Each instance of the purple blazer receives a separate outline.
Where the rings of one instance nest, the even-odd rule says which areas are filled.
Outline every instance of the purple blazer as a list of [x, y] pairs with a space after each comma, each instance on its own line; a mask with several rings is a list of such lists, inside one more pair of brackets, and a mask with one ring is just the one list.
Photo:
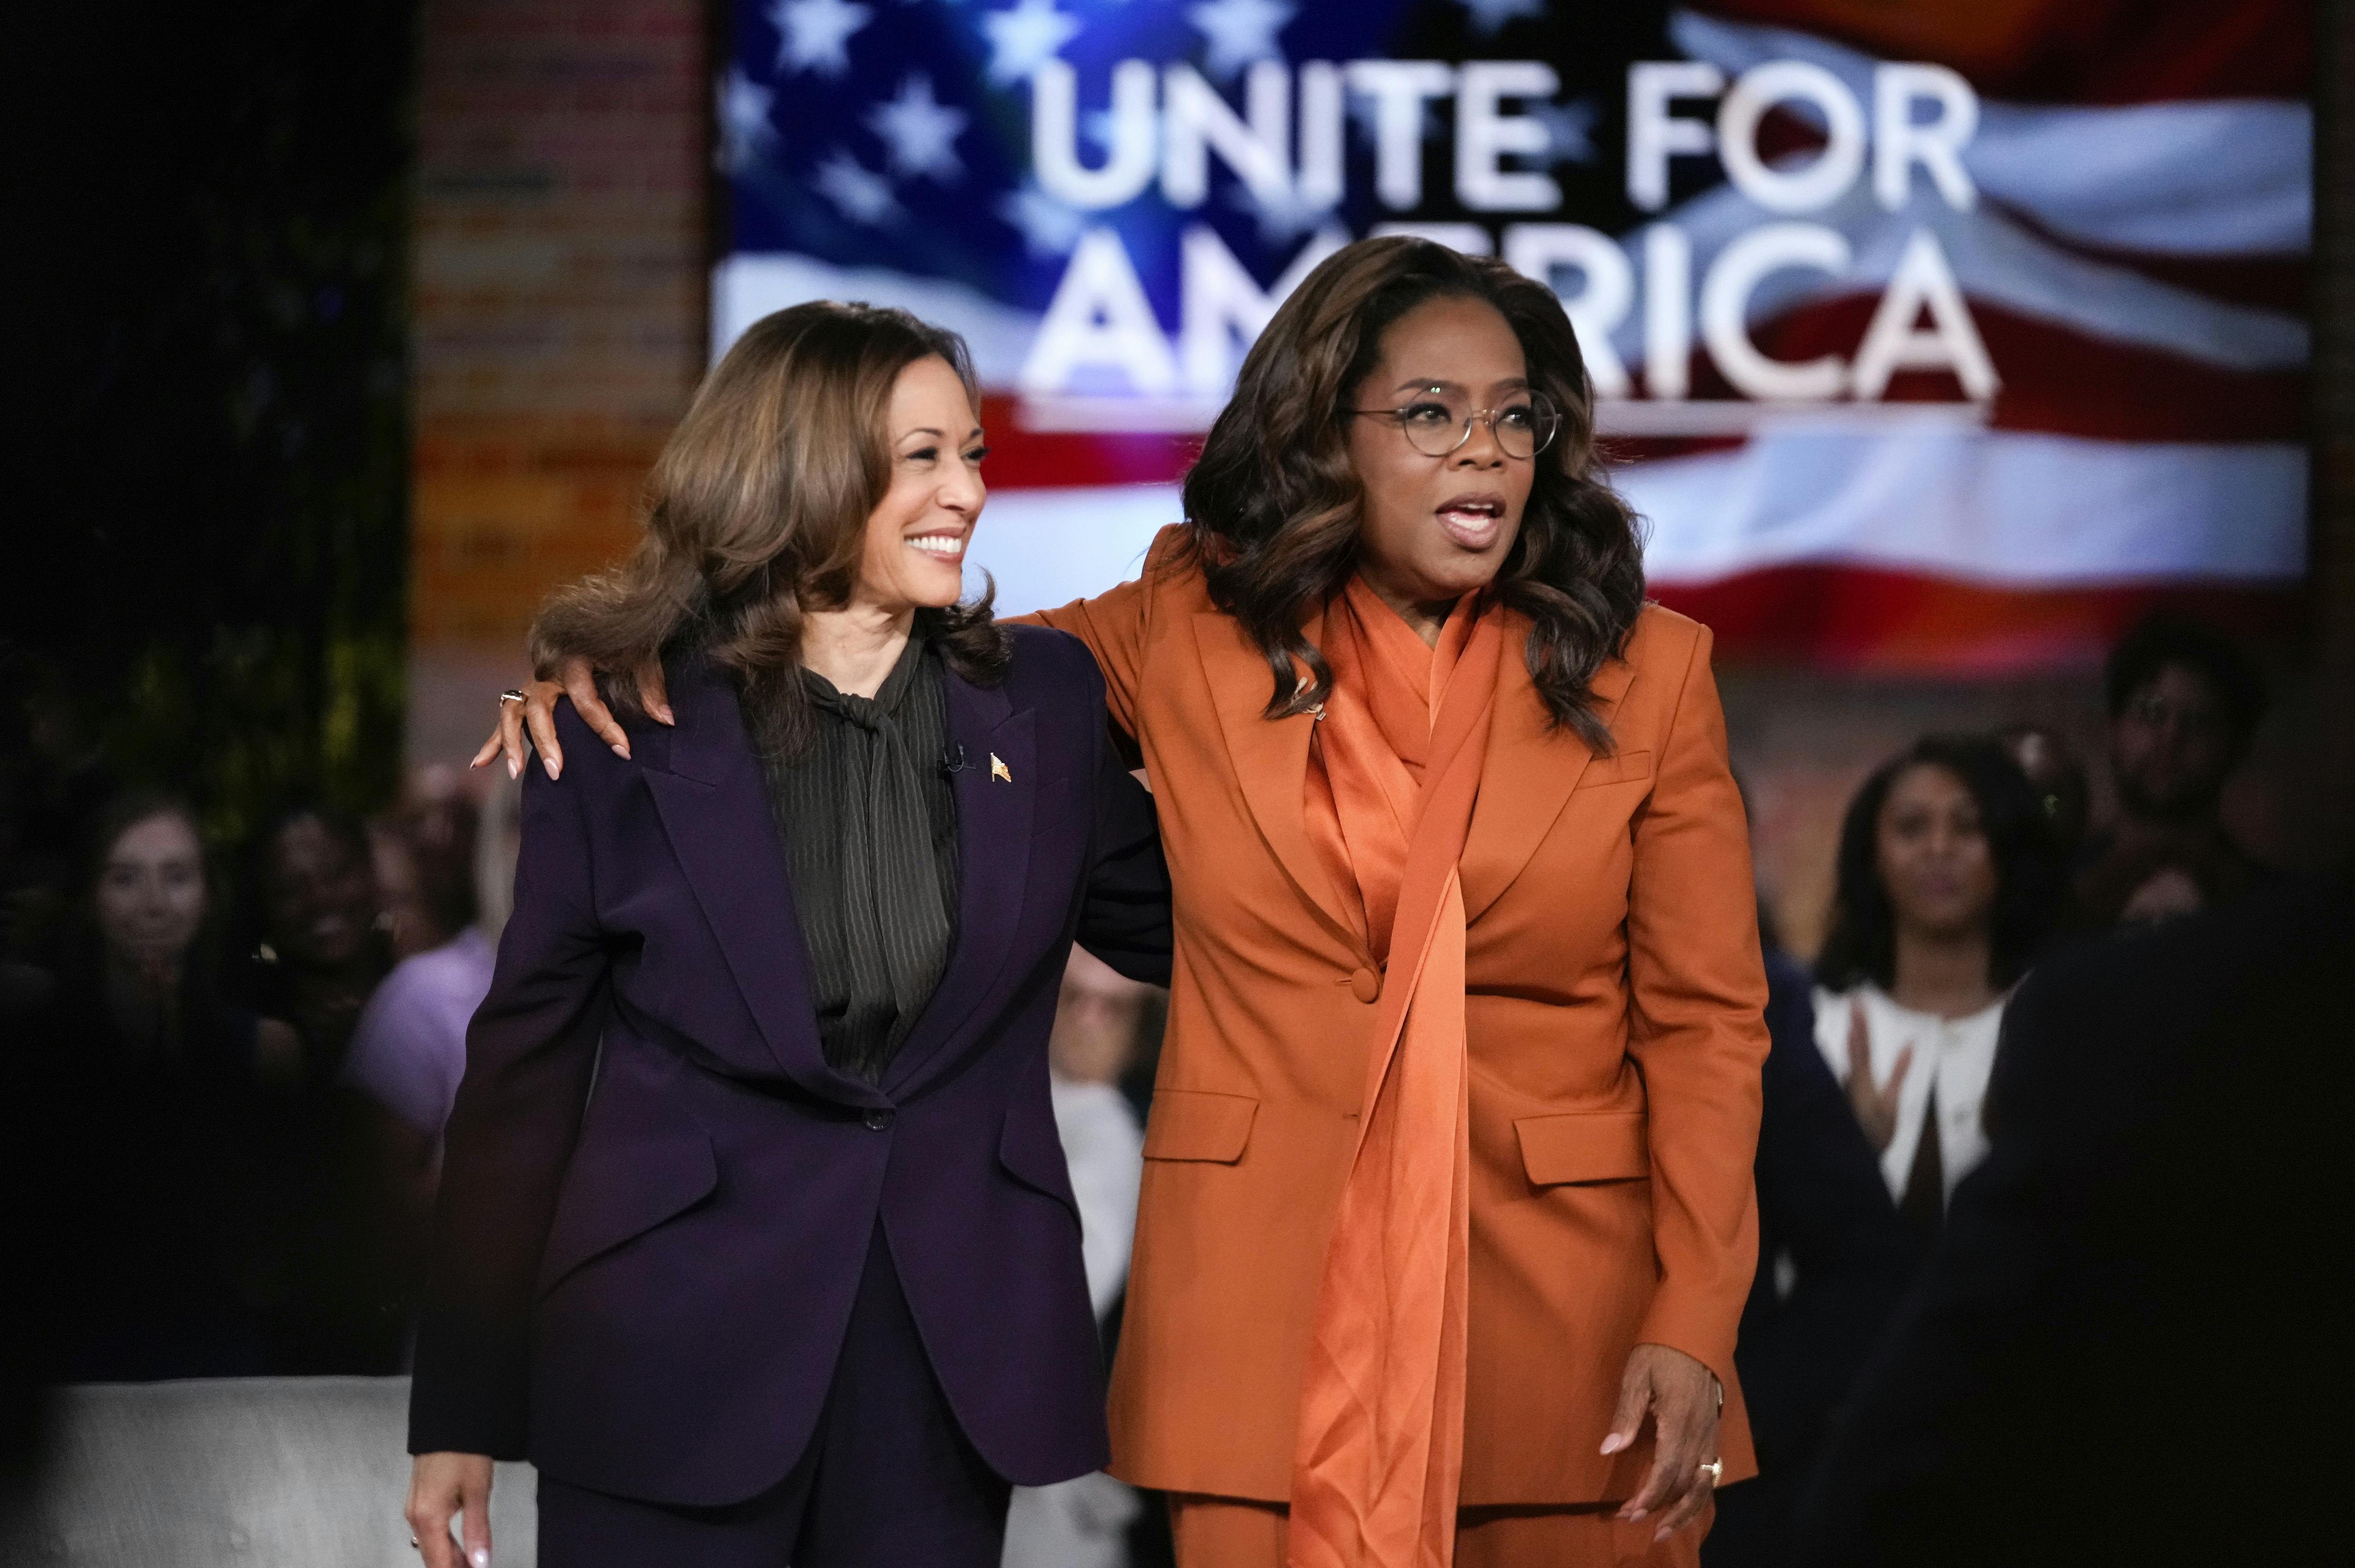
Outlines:
[[720, 1505], [750, 1499], [783, 1478], [814, 1432], [879, 1213], [908, 1303], [965, 1435], [1005, 1479], [1036, 1486], [1106, 1464], [1102, 1360], [1082, 1265], [1080, 1222], [1051, 1110], [1045, 1053], [1067, 951], [1074, 937], [1132, 976], [1166, 984], [1169, 963], [1168, 884], [1149, 798], [1107, 739], [1101, 676], [1083, 645], [1061, 633], [1015, 626], [1011, 671], [996, 689], [945, 677], [950, 733], [972, 765], [954, 774], [961, 867], [958, 934], [940, 986], [879, 1087], [832, 1070], [822, 1054], [792, 890], [755, 758], [729, 679], [697, 664], [672, 672], [676, 729], [634, 724], [631, 761], [614, 755], [561, 705], [562, 780], [527, 769], [516, 899], [452, 1116], [411, 1395], [410, 1448], [522, 1456], [571, 1484], [666, 1504]]

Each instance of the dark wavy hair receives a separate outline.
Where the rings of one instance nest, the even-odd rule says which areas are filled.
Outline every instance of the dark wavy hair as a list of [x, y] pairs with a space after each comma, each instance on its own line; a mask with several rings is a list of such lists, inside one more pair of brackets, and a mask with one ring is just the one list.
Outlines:
[[[1362, 489], [1347, 451], [1348, 410], [1380, 358], [1382, 337], [1403, 315], [1433, 298], [1475, 298], [1493, 305], [1511, 326], [1526, 356], [1529, 382], [1563, 413], [1563, 430], [1540, 456], [1519, 533], [1493, 585], [1497, 600], [1530, 618], [1527, 666], [1552, 719], [1600, 752], [1611, 749], [1607, 730], [1593, 712], [1590, 684], [1604, 663], [1622, 650], [1645, 601], [1640, 544], [1635, 517], [1602, 476], [1593, 439], [1593, 393], [1574, 331], [1552, 289], [1491, 258], [1466, 256], [1430, 240], [1391, 236], [1349, 244], [1315, 268], [1281, 306], [1245, 357], [1234, 395], [1214, 423], [1183, 492], [1189, 543], [1214, 603], [1236, 619], [1264, 654], [1273, 673], [1269, 719], [1312, 710], [1330, 693], [1330, 669], [1300, 631], [1306, 614], [1342, 588], [1358, 560]], [[1295, 661], [1311, 674], [1308, 685], [1297, 684]]]
[[2006, 990], [2022, 976], [2043, 946], [2057, 917], [2061, 886], [2060, 867], [2036, 789], [1999, 742], [1988, 736], [1928, 736], [1875, 771], [1854, 796], [1845, 816], [1838, 856], [1835, 902], [1831, 924], [1815, 967], [1817, 980], [1828, 988], [1840, 991], [1869, 981], [1886, 989], [1894, 983], [1895, 913], [1877, 868], [1879, 822], [1889, 794], [1902, 774], [1923, 765], [1944, 769], [1961, 781], [1977, 806], [1996, 869], [1998, 886], [1991, 915], [1990, 983]]
[[[903, 368], [932, 357], [949, 363], [978, 407], [978, 386], [964, 340], [902, 310], [819, 301], [779, 311], [752, 325], [706, 379], [650, 475], [645, 533], [623, 564], [561, 589], [541, 612], [529, 638], [533, 667], [545, 674], [565, 656], [581, 656], [609, 677], [683, 655], [701, 655], [760, 690], [782, 742], [795, 744], [808, 733], [807, 701], [800, 680], [781, 678], [798, 665], [805, 612], [841, 607], [851, 593], [868, 519], [889, 489], [892, 467], [888, 416], [893, 385]], [[919, 624], [955, 673], [980, 685], [996, 684], [1010, 658], [1006, 632], [993, 622], [994, 585], [977, 601], [918, 613]], [[628, 714], [640, 709], [634, 680], [607, 679], [608, 700]]]

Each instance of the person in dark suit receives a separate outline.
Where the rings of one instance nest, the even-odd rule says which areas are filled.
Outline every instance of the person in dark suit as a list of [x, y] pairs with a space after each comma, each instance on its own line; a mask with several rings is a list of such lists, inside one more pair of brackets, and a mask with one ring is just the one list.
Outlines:
[[2333, 1386], [2345, 1356], [2338, 1235], [2348, 1178], [2349, 974], [2355, 973], [2355, 900], [2343, 878], [2264, 889], [2245, 901], [2055, 959], [2029, 978], [2013, 999], [1993, 1086], [1994, 1150], [1957, 1190], [1942, 1245], [1875, 1355], [1801, 1505], [1801, 1563], [1837, 1568], [2326, 1562], [2345, 1549], [2335, 1492], [2343, 1401]]
[[1816, 1045], [1811, 977], [1767, 933], [1764, 958], [1769, 991], [1765, 1013], [1772, 1045], [1762, 1072], [1762, 1117], [1756, 1163], [1761, 1262], [1740, 1325], [1735, 1358], [1749, 1406], [1761, 1473], [1718, 1494], [1716, 1524], [1700, 1550], [1704, 1568], [1783, 1568], [1789, 1561], [1794, 1503], [1851, 1384], [1901, 1296], [1914, 1264], [1914, 1250], [1846, 1095]]
[[1169, 890], [1149, 798], [1111, 750], [1096, 665], [1075, 638], [992, 623], [986, 603], [961, 603], [961, 560], [983, 499], [974, 379], [961, 341], [897, 311], [814, 303], [758, 323], [715, 368], [655, 469], [647, 536], [626, 567], [559, 595], [539, 626], [625, 670], [664, 661], [669, 724], [628, 714], [624, 744], [606, 749], [568, 707], [559, 716], [569, 767], [549, 757], [526, 787], [516, 901], [452, 1118], [412, 1394], [410, 1520], [431, 1568], [454, 1568], [452, 1516], [481, 1568], [492, 1459], [528, 1456], [539, 1470], [540, 1562], [549, 1568], [648, 1564], [995, 1567], [1010, 1484], [1046, 1485], [1106, 1463], [1103, 1380], [1073, 1199], [1050, 1104], [1046, 1053], [1064, 959], [1074, 937], [1131, 976], [1167, 983]]

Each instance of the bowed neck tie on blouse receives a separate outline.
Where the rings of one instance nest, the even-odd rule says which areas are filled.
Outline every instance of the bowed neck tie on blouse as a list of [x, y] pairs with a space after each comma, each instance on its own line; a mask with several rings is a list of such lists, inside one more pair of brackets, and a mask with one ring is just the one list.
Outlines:
[[1361, 936], [1385, 974], [1373, 1016], [1359, 1139], [1326, 1257], [1304, 1384], [1292, 1484], [1288, 1552], [1293, 1568], [1444, 1568], [1452, 1560], [1462, 1467], [1467, 1305], [1469, 1157], [1465, 908], [1458, 870], [1487, 750], [1503, 639], [1497, 613], [1480, 613], [1474, 596], [1458, 603], [1433, 649], [1355, 577], [1327, 613], [1323, 645], [1334, 685], [1313, 744], [1307, 807], [1310, 832], [1342, 886], [1357, 891]]

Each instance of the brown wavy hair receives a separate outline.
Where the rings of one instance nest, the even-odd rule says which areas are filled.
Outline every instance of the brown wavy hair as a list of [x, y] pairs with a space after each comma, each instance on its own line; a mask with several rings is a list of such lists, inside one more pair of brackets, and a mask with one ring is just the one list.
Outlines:
[[[1465, 256], [1426, 240], [1392, 236], [1353, 243], [1319, 264], [1284, 302], [1245, 357], [1234, 396], [1216, 421], [1183, 489], [1191, 559], [1203, 572], [1213, 602], [1240, 623], [1266, 656], [1273, 677], [1267, 718], [1309, 712], [1330, 693], [1330, 669], [1300, 629], [1309, 612], [1343, 588], [1359, 558], [1362, 487], [1347, 452], [1347, 423], [1357, 389], [1378, 365], [1383, 336], [1404, 314], [1434, 298], [1485, 300], [1503, 315], [1523, 347], [1531, 385], [1562, 411], [1562, 431], [1535, 461], [1536, 475], [1518, 535], [1492, 587], [1497, 600], [1530, 618], [1525, 659], [1555, 726], [1572, 728], [1589, 747], [1607, 754], [1611, 738], [1593, 709], [1591, 683], [1603, 664], [1622, 650], [1645, 601], [1636, 519], [1602, 475], [1593, 437], [1593, 392], [1572, 327], [1552, 290], [1491, 258]], [[1295, 661], [1311, 677], [1299, 684]]]
[[[901, 310], [815, 301], [775, 313], [752, 325], [709, 375], [651, 471], [645, 533], [624, 563], [560, 589], [539, 613], [528, 644], [535, 667], [545, 673], [568, 656], [582, 657], [600, 672], [634, 672], [650, 664], [698, 654], [760, 689], [788, 745], [806, 736], [809, 720], [800, 681], [782, 678], [799, 665], [805, 613], [842, 607], [851, 595], [868, 520], [889, 489], [893, 466], [888, 417], [893, 384], [904, 368], [932, 357], [947, 361], [978, 407], [977, 381], [963, 338]], [[994, 583], [978, 601], [917, 612], [920, 624], [956, 674], [984, 686], [1002, 678], [1009, 656], [1006, 632], [993, 622]], [[626, 713], [640, 710], [634, 680], [608, 679], [607, 697]]]

